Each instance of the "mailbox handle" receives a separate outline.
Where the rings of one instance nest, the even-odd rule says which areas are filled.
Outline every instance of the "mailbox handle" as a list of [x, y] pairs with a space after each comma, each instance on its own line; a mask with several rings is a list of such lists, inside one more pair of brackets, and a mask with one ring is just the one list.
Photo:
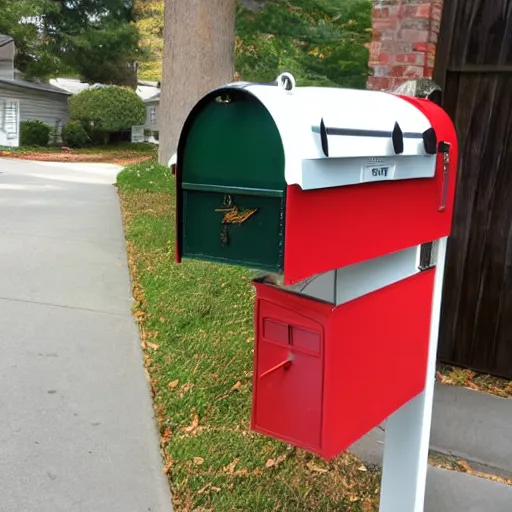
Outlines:
[[440, 202], [439, 206], [438, 211], [441, 212], [445, 211], [446, 207], [448, 193], [449, 183], [449, 179], [450, 153], [450, 144], [443, 141], [439, 143], [438, 150], [443, 156], [443, 171], [442, 186]]
[[260, 375], [260, 378], [262, 378], [273, 372], [278, 370], [281, 368], [285, 369], [283, 370], [287, 370], [291, 367], [292, 363], [292, 360], [290, 355], [287, 359], [279, 363], [271, 368]]

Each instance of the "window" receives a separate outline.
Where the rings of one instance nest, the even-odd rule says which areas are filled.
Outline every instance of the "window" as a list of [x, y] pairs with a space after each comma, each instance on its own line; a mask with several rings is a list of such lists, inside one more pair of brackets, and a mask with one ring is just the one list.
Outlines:
[[0, 100], [0, 130], [4, 130], [4, 126], [5, 122], [4, 120], [5, 116], [5, 102], [4, 100]]
[[17, 135], [18, 131], [18, 104], [15, 102], [4, 102], [4, 121], [3, 125], [6, 132], [12, 135]]
[[154, 107], [150, 107], [149, 112], [150, 123], [151, 125], [155, 125], [156, 123], [156, 107], [152, 106]]

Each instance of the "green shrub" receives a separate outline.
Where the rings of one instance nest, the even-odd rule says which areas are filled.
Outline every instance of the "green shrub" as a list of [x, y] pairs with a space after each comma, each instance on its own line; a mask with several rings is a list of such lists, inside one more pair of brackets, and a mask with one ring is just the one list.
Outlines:
[[29, 121], [24, 121], [20, 123], [20, 146], [47, 146], [50, 138], [51, 127], [40, 121], [34, 120]]
[[116, 86], [108, 86], [103, 88], [89, 89], [69, 98], [68, 102], [70, 114], [73, 120], [82, 122], [88, 129], [108, 133], [117, 132], [130, 129], [133, 125], [141, 125], [145, 123], [146, 109], [143, 101], [132, 89]]
[[83, 147], [89, 143], [90, 139], [86, 131], [82, 125], [79, 121], [71, 121], [63, 127], [61, 136], [64, 143], [70, 147]]

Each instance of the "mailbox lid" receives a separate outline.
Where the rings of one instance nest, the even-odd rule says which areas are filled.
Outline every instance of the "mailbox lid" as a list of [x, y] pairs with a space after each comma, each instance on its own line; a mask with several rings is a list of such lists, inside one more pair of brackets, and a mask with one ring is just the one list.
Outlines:
[[[321, 454], [322, 440], [323, 398], [325, 325], [333, 306], [321, 301], [316, 301], [265, 283], [253, 282], [257, 295], [255, 317], [256, 321], [255, 366], [254, 372], [252, 428], [257, 431]], [[281, 363], [290, 361], [289, 367], [284, 367]]]
[[272, 271], [282, 271], [283, 265], [284, 202], [286, 186], [284, 176], [284, 151], [279, 132], [270, 114], [260, 102], [244, 90], [232, 89], [221, 89], [211, 93], [201, 100], [192, 111], [185, 124], [179, 143], [177, 172], [178, 208], [178, 256], [242, 265]]

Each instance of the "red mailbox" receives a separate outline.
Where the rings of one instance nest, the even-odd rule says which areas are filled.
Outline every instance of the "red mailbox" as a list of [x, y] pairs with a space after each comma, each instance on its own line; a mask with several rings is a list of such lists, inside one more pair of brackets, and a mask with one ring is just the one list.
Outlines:
[[[413, 272], [406, 278], [369, 292], [338, 305], [256, 280], [254, 381], [252, 426], [254, 430], [315, 452], [327, 459], [337, 455], [423, 390], [425, 384], [434, 273], [434, 268]], [[343, 286], [344, 280], [339, 278], [338, 286]]]
[[[311, 451], [329, 460], [413, 399], [422, 397], [422, 411], [429, 409], [434, 388], [426, 376], [433, 375], [446, 244], [452, 223], [458, 153], [454, 126], [445, 112], [431, 101], [381, 92], [323, 88], [295, 88], [290, 77], [269, 85], [239, 83], [228, 85], [206, 95], [191, 112], [183, 128], [177, 155], [177, 261], [184, 257], [238, 264], [284, 274], [284, 286], [278, 286], [267, 278], [256, 280], [255, 335], [252, 429]], [[418, 466], [423, 465], [427, 424], [411, 429], [410, 445], [417, 453]], [[422, 423], [427, 413], [416, 414]]]

